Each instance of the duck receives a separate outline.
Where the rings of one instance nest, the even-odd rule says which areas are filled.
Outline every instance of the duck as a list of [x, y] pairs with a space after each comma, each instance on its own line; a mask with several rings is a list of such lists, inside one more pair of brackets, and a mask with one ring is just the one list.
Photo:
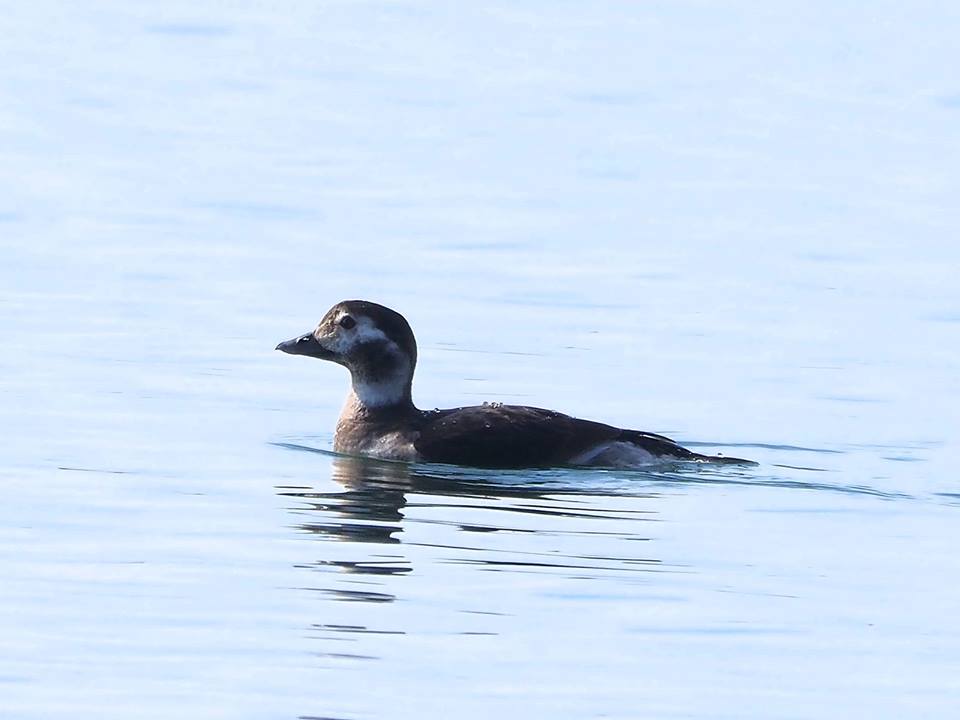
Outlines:
[[538, 467], [579, 466], [619, 468], [674, 462], [754, 464], [737, 457], [702, 455], [663, 435], [604, 424], [537, 407], [496, 403], [431, 410], [418, 409], [412, 399], [412, 383], [417, 361], [417, 343], [409, 323], [399, 312], [369, 300], [344, 300], [329, 309], [314, 330], [277, 344], [277, 351], [329, 361], [345, 367], [351, 375], [351, 386], [336, 425], [333, 448], [336, 453], [412, 463], [440, 463], [483, 468], [516, 469]]

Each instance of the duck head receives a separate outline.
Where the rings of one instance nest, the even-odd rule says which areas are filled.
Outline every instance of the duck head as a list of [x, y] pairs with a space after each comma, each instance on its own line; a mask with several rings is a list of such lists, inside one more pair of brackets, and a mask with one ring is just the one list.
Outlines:
[[337, 363], [347, 368], [351, 374], [353, 394], [363, 407], [372, 408], [412, 403], [411, 396], [412, 380], [417, 358], [417, 347], [413, 333], [404, 317], [395, 311], [372, 302], [359, 300], [350, 300], [337, 303], [327, 312], [313, 331], [280, 343], [276, 349], [291, 354], [313, 357]]

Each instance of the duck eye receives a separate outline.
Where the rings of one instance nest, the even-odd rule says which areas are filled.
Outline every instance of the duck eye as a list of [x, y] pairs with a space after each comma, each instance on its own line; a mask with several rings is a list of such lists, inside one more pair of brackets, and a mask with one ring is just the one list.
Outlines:
[[339, 321], [339, 325], [345, 329], [351, 329], [356, 325], [356, 321], [349, 315], [344, 315]]

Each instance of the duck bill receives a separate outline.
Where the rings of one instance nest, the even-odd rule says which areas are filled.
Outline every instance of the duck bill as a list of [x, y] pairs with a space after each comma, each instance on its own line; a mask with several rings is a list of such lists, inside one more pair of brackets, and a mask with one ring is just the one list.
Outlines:
[[333, 353], [322, 346], [316, 339], [312, 333], [308, 333], [303, 335], [280, 343], [276, 346], [276, 350], [279, 350], [289, 354], [306, 356], [329, 360], [333, 358]]

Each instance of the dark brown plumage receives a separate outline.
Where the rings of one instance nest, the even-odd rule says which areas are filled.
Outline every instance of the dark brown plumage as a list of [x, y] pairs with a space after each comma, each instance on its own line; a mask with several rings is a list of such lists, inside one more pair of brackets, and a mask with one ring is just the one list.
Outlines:
[[662, 460], [735, 463], [749, 463], [741, 459], [700, 455], [661, 435], [616, 427], [534, 407], [494, 404], [422, 412], [413, 405], [410, 390], [417, 357], [416, 341], [408, 323], [399, 313], [370, 301], [344, 301], [331, 308], [313, 332], [279, 344], [277, 349], [336, 362], [350, 369], [353, 385], [337, 425], [334, 446], [340, 452], [393, 459], [503, 468], [564, 465], [631, 466]]

